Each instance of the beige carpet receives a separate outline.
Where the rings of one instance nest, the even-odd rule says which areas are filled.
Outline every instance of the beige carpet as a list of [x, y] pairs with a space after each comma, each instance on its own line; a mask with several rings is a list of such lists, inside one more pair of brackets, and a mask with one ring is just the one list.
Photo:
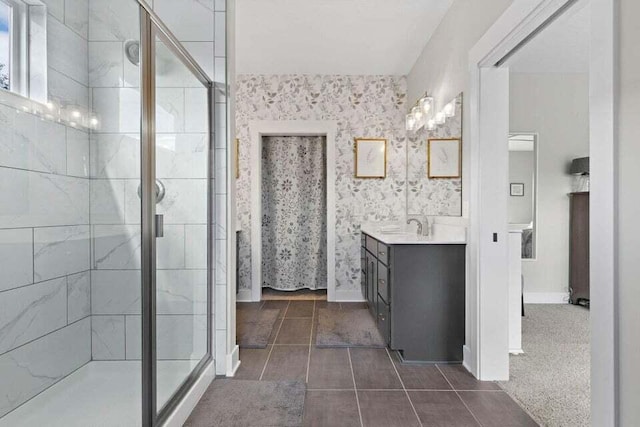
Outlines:
[[590, 360], [589, 311], [586, 307], [568, 305], [526, 305], [522, 328], [523, 348], [524, 354], [510, 356], [510, 381], [499, 384], [517, 401], [543, 426], [590, 426]]

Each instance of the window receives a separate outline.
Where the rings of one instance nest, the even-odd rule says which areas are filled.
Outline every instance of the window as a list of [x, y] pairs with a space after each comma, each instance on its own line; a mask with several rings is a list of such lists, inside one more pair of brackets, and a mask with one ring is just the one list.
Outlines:
[[11, 7], [5, 3], [0, 1], [0, 88], [7, 90], [9, 90], [11, 81], [10, 75], [11, 71], [11, 63], [10, 59], [11, 53], [11, 27], [10, 23], [11, 19]]
[[0, 0], [0, 89], [4, 89], [41, 102], [46, 102], [46, 82], [43, 82], [43, 76], [46, 76], [46, 29], [46, 6], [38, 0]]

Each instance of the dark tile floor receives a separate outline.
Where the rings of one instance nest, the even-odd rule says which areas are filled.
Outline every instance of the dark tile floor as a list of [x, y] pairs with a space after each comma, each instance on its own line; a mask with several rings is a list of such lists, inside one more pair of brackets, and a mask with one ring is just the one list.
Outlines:
[[407, 365], [400, 363], [394, 353], [386, 349], [352, 348], [315, 348], [316, 311], [320, 308], [340, 310], [359, 309], [367, 306], [360, 303], [332, 303], [324, 301], [282, 301], [273, 300], [255, 304], [256, 308], [281, 308], [280, 315], [266, 349], [240, 349], [241, 365], [235, 378], [257, 380], [298, 380], [307, 382], [304, 415], [304, 426], [448, 426], [533, 426], [537, 425], [495, 382], [479, 382], [460, 365]]

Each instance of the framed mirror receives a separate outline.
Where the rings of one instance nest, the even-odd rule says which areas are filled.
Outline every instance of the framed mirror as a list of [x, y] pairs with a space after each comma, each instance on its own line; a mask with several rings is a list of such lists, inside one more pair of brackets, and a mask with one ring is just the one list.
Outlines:
[[[463, 95], [459, 94], [451, 104], [455, 106], [451, 116], [447, 117], [442, 124], [437, 125], [430, 131], [426, 125], [414, 132], [408, 132], [407, 149], [407, 217], [442, 216], [451, 216], [458, 217], [462, 216], [462, 180], [461, 175], [463, 134], [462, 136]], [[430, 169], [429, 160], [434, 160]]]
[[522, 230], [522, 259], [532, 260], [536, 258], [537, 180], [537, 160], [538, 152], [537, 135], [533, 133], [514, 133], [509, 136], [509, 180], [510, 178], [508, 212], [509, 226], [510, 230]]

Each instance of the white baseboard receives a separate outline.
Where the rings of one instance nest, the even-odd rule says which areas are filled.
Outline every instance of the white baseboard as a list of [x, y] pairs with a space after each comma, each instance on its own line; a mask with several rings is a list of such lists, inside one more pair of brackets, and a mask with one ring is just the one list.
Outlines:
[[336, 290], [335, 295], [335, 302], [361, 302], [365, 301], [360, 290]]
[[252, 293], [251, 289], [240, 289], [236, 296], [236, 301], [239, 302], [252, 302]]
[[524, 292], [524, 304], [564, 304], [568, 303], [569, 297], [569, 292]]
[[470, 367], [471, 349], [467, 346], [469, 345], [464, 345], [463, 348], [463, 362], [462, 364], [464, 368], [471, 373], [473, 373], [472, 369]]
[[519, 349], [511, 349], [510, 348], [509, 353], [513, 355], [517, 355], [524, 354], [524, 352], [521, 348]]
[[191, 413], [215, 377], [214, 364], [212, 360], [206, 367], [201, 375], [192, 386], [182, 400], [178, 404], [173, 411], [168, 417], [162, 427], [182, 427]]
[[239, 354], [239, 347], [240, 346], [236, 345], [230, 354], [227, 355], [227, 370], [226, 377], [234, 377], [240, 365]]

